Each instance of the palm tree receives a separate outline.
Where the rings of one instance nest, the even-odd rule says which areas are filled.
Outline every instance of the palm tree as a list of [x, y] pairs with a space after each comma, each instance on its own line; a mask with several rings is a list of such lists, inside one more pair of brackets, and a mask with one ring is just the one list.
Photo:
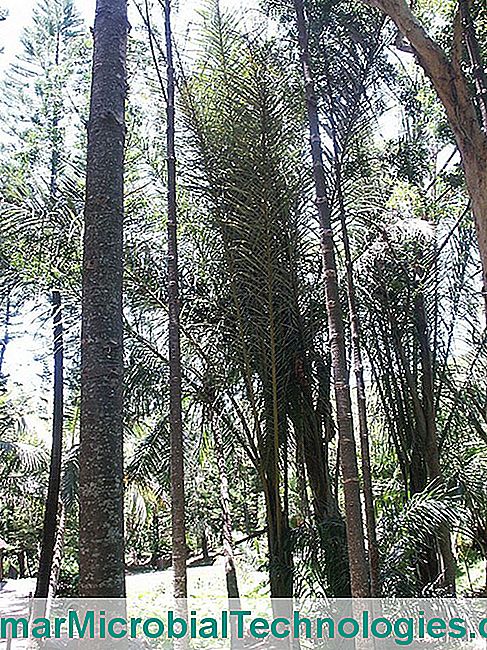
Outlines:
[[168, 241], [168, 260], [167, 265], [168, 277], [169, 333], [170, 408], [171, 454], [172, 559], [174, 575], [174, 597], [183, 599], [187, 597], [185, 514], [184, 485], [184, 453], [182, 415], [180, 330], [179, 279], [177, 241], [176, 171], [175, 142], [175, 107], [174, 102], [175, 88], [171, 24], [170, 14], [171, 10], [170, 0], [165, 0], [165, 22], [167, 77], [167, 127], [168, 219], [167, 223]]
[[354, 597], [366, 598], [370, 593], [368, 579], [368, 569], [365, 549], [355, 439], [354, 439], [348, 371], [346, 357], [343, 320], [340, 303], [331, 219], [330, 205], [327, 196], [318, 111], [309, 54], [307, 28], [302, 0], [295, 0], [294, 4], [298, 29], [300, 53], [304, 77], [308, 117], [313, 163], [313, 169], [322, 243], [327, 310], [336, 402], [340, 450], [340, 459], [343, 479], [352, 593]]

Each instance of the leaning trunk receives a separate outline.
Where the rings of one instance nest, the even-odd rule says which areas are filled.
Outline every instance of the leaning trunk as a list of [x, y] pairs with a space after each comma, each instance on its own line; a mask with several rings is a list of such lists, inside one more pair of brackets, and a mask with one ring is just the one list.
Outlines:
[[54, 395], [53, 430], [48, 489], [45, 508], [41, 551], [35, 591], [35, 599], [47, 599], [48, 595], [55, 543], [57, 524], [57, 517], [60, 487], [61, 471], [63, 421], [63, 331], [61, 313], [61, 299], [59, 291], [52, 292], [54, 331]]
[[317, 104], [309, 57], [307, 30], [302, 0], [294, 0], [298, 29], [301, 60], [304, 74], [307, 110], [310, 133], [314, 178], [321, 233], [329, 332], [331, 350], [338, 424], [340, 458], [344, 492], [352, 596], [364, 598], [370, 596], [361, 507], [356, 447], [353, 430], [342, 312], [340, 304], [330, 211], [326, 193], [326, 188]]
[[237, 576], [234, 558], [232, 536], [232, 524], [230, 506], [230, 498], [227, 473], [223, 451], [221, 437], [217, 427], [213, 428], [214, 447], [220, 482], [220, 496], [222, 515], [222, 526], [223, 548], [228, 599], [239, 599], [239, 594]]
[[484, 130], [487, 134], [487, 75], [483, 63], [475, 27], [470, 8], [471, 0], [459, 0], [461, 17], [464, 29], [465, 43], [475, 85], [476, 93], [476, 104], [481, 117], [481, 122]]
[[124, 204], [123, 177], [125, 130], [126, 63], [127, 35], [127, 0], [97, 0], [94, 30], [94, 51], [88, 139], [83, 267], [81, 374], [80, 450], [80, 596], [85, 597], [105, 597], [120, 598], [125, 596], [123, 482], [123, 338], [122, 315], [123, 239], [123, 212]]
[[50, 600], [56, 596], [63, 557], [65, 533], [66, 531], [66, 510], [61, 500], [59, 507], [59, 518], [55, 543], [53, 557], [52, 568], [49, 587], [49, 592], [48, 596]]
[[467, 186], [471, 200], [480, 252], [483, 269], [483, 284], [484, 298], [487, 306], [487, 142], [483, 148], [478, 147], [478, 151], [469, 151], [463, 153], [463, 161]]
[[167, 80], [167, 162], [168, 184], [168, 219], [167, 223], [168, 241], [168, 263], [169, 341], [171, 463], [172, 529], [172, 557], [174, 580], [174, 597], [183, 599], [187, 597], [186, 544], [185, 523], [184, 468], [183, 460], [184, 456], [182, 419], [182, 405], [180, 333], [179, 279], [177, 241], [176, 182], [175, 137], [175, 117], [174, 94], [175, 89], [170, 11], [170, 0], [165, 0], [165, 21]]

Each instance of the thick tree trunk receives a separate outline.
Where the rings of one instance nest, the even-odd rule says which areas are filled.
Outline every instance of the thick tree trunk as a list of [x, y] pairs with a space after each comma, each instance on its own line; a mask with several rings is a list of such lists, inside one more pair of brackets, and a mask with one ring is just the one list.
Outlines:
[[356, 447], [353, 430], [348, 372], [346, 358], [343, 319], [340, 305], [330, 212], [326, 194], [326, 188], [317, 104], [309, 58], [307, 29], [302, 0], [294, 0], [298, 29], [301, 61], [303, 67], [313, 163], [313, 170], [322, 241], [328, 321], [338, 425], [340, 458], [344, 492], [352, 596], [365, 598], [370, 595], [361, 506]]
[[[412, 12], [406, 0], [362, 0], [369, 6], [378, 8], [390, 17], [409, 42], [420, 64], [431, 81], [445, 109], [450, 126], [454, 134], [462, 159], [468, 189], [471, 199], [483, 269], [483, 284], [485, 293], [487, 286], [487, 136], [482, 130], [462, 67], [461, 57], [462, 49], [461, 21], [457, 20], [455, 26], [453, 54], [450, 60], [442, 49], [428, 34], [417, 18]], [[467, 39], [471, 38], [467, 32]]]
[[172, 38], [170, 13], [171, 7], [170, 0], [165, 0], [165, 23], [167, 78], [167, 161], [168, 183], [168, 219], [167, 223], [168, 241], [168, 289], [169, 311], [169, 353], [170, 375], [170, 422], [171, 444], [171, 485], [172, 507], [172, 558], [174, 577], [174, 597], [179, 598], [187, 598], [187, 576], [186, 565], [187, 553], [185, 529], [184, 454], [181, 398], [182, 400], [181, 375], [179, 281], [177, 242], [176, 179], [175, 140], [175, 113], [174, 98], [175, 88], [172, 49]]
[[36, 581], [35, 598], [40, 599], [47, 599], [48, 595], [55, 543], [57, 524], [57, 518], [60, 488], [63, 432], [63, 333], [61, 303], [61, 297], [59, 291], [52, 291], [54, 331], [54, 398], [52, 440], [50, 463], [49, 479], [44, 518], [39, 568]]
[[80, 443], [80, 596], [85, 597], [125, 597], [123, 482], [123, 338], [122, 315], [123, 239], [123, 214], [124, 204], [123, 177], [125, 130], [127, 22], [127, 0], [97, 0], [94, 30], [94, 50], [88, 142], [83, 269]]

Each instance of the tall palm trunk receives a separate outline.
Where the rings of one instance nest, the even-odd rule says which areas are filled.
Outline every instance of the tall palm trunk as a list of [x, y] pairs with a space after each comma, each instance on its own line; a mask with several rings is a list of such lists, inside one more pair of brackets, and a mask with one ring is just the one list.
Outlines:
[[[356, 300], [355, 286], [353, 276], [353, 266], [349, 238], [345, 218], [343, 199], [340, 197], [340, 216], [346, 268], [348, 299], [354, 372], [356, 384], [358, 417], [360, 440], [362, 473], [368, 549], [370, 585], [370, 595], [378, 598], [380, 594], [379, 575], [379, 557], [372, 483], [372, 475], [369, 438], [369, 433], [361, 341], [361, 333]], [[340, 185], [340, 178], [339, 174], [336, 182]], [[337, 191], [341, 196], [341, 188]]]
[[302, 0], [294, 0], [298, 31], [301, 60], [304, 74], [307, 110], [311, 143], [315, 188], [320, 224], [325, 280], [325, 286], [337, 415], [341, 469], [343, 481], [352, 596], [365, 598], [370, 595], [362, 518], [356, 448], [353, 430], [349, 384], [344, 335], [343, 319], [340, 305], [330, 212], [327, 198], [317, 103], [310, 63], [307, 29]]
[[52, 291], [54, 331], [54, 395], [52, 448], [51, 449], [49, 479], [44, 518], [40, 558], [35, 591], [35, 599], [46, 599], [48, 595], [56, 535], [61, 473], [62, 441], [63, 437], [63, 332], [61, 306], [61, 297], [59, 291]]
[[180, 331], [179, 280], [177, 240], [176, 181], [175, 137], [175, 107], [174, 103], [175, 85], [172, 50], [171, 9], [170, 0], [165, 0], [165, 26], [167, 73], [167, 136], [168, 214], [167, 229], [168, 239], [168, 261], [169, 341], [170, 389], [171, 476], [172, 516], [172, 560], [174, 576], [174, 598], [187, 598], [187, 574], [186, 565], [187, 553], [185, 528], [184, 453], [183, 439], [182, 410]]
[[82, 316], [80, 446], [80, 594], [84, 597], [123, 597], [125, 593], [124, 558], [123, 474], [123, 338], [122, 315], [123, 239], [123, 173], [125, 134], [126, 59], [128, 23], [127, 18], [127, 0], [97, 0], [94, 30], [94, 51], [88, 141], [84, 242]]
[[346, 219], [345, 204], [342, 186], [341, 163], [339, 159], [339, 150], [337, 140], [337, 132], [333, 112], [331, 110], [332, 124], [332, 133], [336, 178], [336, 186], [339, 205], [339, 211], [346, 270], [346, 276], [354, 373], [356, 384], [358, 417], [360, 440], [363, 486], [368, 549], [370, 586], [370, 595], [374, 598], [380, 596], [379, 572], [379, 557], [372, 483], [372, 474], [370, 452], [368, 419], [363, 364], [361, 330], [357, 306], [352, 256]]

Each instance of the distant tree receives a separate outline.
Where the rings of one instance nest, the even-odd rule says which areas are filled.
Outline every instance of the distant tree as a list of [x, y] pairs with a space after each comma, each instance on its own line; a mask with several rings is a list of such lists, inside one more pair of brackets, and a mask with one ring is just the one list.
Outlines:
[[52, 292], [54, 330], [53, 343], [54, 369], [54, 388], [53, 411], [52, 441], [48, 487], [44, 517], [43, 532], [35, 593], [35, 598], [42, 599], [47, 599], [49, 590], [56, 538], [56, 533], [58, 521], [58, 506], [60, 498], [62, 463], [63, 433], [64, 391], [63, 378], [64, 365], [63, 352], [63, 334], [61, 296], [59, 291]]

